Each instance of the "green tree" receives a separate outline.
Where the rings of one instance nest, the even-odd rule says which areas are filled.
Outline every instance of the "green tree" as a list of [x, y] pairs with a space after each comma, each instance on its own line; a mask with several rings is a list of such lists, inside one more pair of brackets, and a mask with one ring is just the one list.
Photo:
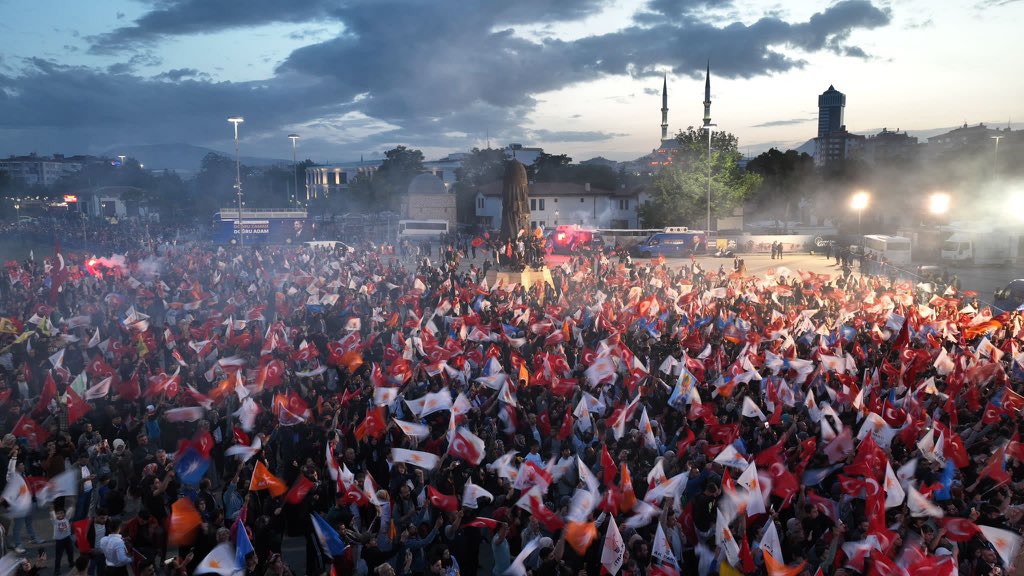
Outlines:
[[410, 182], [417, 175], [423, 172], [424, 157], [421, 151], [408, 148], [404, 146], [399, 146], [386, 152], [384, 161], [372, 178], [372, 203], [374, 207], [384, 210], [395, 210], [399, 207], [400, 197], [406, 194]]
[[759, 204], [769, 214], [783, 222], [783, 232], [788, 231], [788, 223], [796, 213], [799, 203], [814, 173], [814, 161], [810, 155], [792, 150], [783, 152], [775, 147], [750, 160], [746, 166], [747, 171], [759, 175], [762, 180], [755, 193]]
[[711, 144], [711, 154], [708, 158], [708, 135], [705, 130], [691, 127], [676, 136], [680, 144], [671, 166], [666, 167], [652, 179], [649, 189], [651, 198], [639, 211], [645, 226], [650, 227], [678, 226], [685, 225], [694, 228], [704, 228], [708, 206], [707, 201], [709, 165], [711, 176], [711, 203], [712, 227], [714, 218], [730, 214], [735, 207], [742, 205], [751, 198], [760, 181], [760, 176], [740, 169], [739, 164], [742, 156], [738, 150], [738, 140], [733, 134], [724, 132], [713, 133]]
[[479, 187], [502, 179], [505, 162], [508, 158], [504, 150], [489, 148], [485, 149], [473, 148], [456, 171], [456, 181], [454, 188], [456, 195], [457, 213], [459, 222], [470, 224], [474, 222], [475, 210], [474, 198]]

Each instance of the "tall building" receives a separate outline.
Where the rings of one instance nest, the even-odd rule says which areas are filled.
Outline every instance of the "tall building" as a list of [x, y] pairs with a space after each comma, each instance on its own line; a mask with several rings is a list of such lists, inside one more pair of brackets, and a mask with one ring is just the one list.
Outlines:
[[830, 85], [828, 89], [818, 97], [819, 118], [817, 135], [819, 138], [827, 136], [831, 132], [839, 131], [844, 125], [844, 111], [846, 100], [846, 96]]
[[711, 125], [711, 106], [710, 83], [710, 63], [708, 59], [707, 63], [705, 89], [704, 110], [703, 126], [707, 127]]
[[844, 122], [844, 110], [847, 97], [830, 85], [828, 89], [818, 97], [819, 118], [818, 127], [818, 133], [815, 139], [815, 157], [816, 164], [821, 165], [842, 161], [854, 157], [859, 157], [863, 148], [865, 137], [848, 132]]

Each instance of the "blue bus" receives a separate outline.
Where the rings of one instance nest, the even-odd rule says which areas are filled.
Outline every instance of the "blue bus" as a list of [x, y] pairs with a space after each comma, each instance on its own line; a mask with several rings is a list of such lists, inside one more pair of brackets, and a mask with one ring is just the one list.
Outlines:
[[314, 234], [315, 223], [309, 219], [306, 211], [287, 209], [242, 209], [240, 219], [238, 208], [224, 208], [214, 214], [213, 242], [217, 244], [237, 244], [239, 240], [239, 224], [241, 230], [242, 240], [245, 245], [259, 246], [263, 245], [298, 244], [315, 239]]
[[707, 234], [703, 231], [692, 231], [685, 228], [677, 228], [673, 227], [657, 233], [653, 234], [639, 244], [634, 247], [634, 253], [640, 258], [655, 258], [661, 256], [668, 257], [687, 257], [693, 255], [705, 254], [707, 249]]

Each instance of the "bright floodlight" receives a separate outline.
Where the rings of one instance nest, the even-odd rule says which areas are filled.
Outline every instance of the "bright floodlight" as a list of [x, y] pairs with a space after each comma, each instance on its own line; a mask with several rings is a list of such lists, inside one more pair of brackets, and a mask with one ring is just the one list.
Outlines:
[[292, 140], [294, 144], [294, 141], [300, 138], [301, 137], [297, 134], [293, 134], [295, 133], [288, 135], [288, 138]]
[[941, 215], [949, 211], [951, 201], [950, 196], [945, 193], [934, 193], [929, 196], [928, 204], [928, 208], [931, 213], [935, 215]]
[[226, 120], [228, 121], [237, 125], [237, 124], [242, 123], [244, 122], [244, 118], [240, 116], [232, 116], [234, 117], [230, 117]]
[[870, 197], [866, 192], [858, 192], [853, 195], [851, 202], [851, 208], [857, 211], [863, 211], [868, 205]]

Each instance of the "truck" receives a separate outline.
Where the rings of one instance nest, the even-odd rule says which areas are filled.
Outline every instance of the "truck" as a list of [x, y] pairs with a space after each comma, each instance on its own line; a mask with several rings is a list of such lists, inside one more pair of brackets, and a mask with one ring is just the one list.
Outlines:
[[246, 245], [252, 246], [296, 244], [316, 239], [316, 222], [309, 219], [306, 211], [287, 208], [279, 209], [242, 209], [241, 214], [237, 208], [221, 208], [214, 216], [212, 240], [215, 244], [228, 245], [235, 245], [241, 240]]
[[999, 265], [1012, 263], [1020, 256], [1023, 235], [997, 231], [992, 232], [972, 231], [956, 231], [943, 242], [941, 253], [941, 258], [944, 262], [953, 263], [963, 263], [979, 265]]

